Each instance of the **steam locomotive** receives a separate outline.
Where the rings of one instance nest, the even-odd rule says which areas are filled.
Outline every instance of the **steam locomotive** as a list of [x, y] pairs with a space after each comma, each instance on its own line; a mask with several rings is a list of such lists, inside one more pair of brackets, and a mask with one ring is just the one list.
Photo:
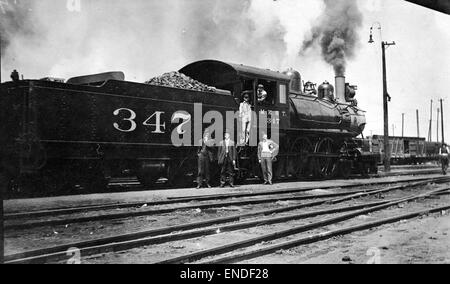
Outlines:
[[[201, 139], [202, 131], [210, 126], [213, 121], [193, 115], [198, 105], [202, 106], [201, 113], [213, 112], [223, 114], [238, 111], [242, 93], [249, 90], [252, 95], [252, 107], [255, 113], [266, 113], [268, 118], [263, 120], [258, 119], [252, 123], [251, 130], [257, 133], [262, 125], [279, 133], [280, 151], [274, 170], [275, 179], [313, 178], [326, 179], [339, 176], [346, 177], [355, 172], [364, 174], [376, 171], [377, 160], [363, 152], [355, 138], [362, 134], [366, 123], [364, 111], [358, 108], [355, 98], [356, 87], [346, 83], [344, 77], [336, 77], [336, 89], [327, 81], [316, 89], [310, 86], [304, 90], [300, 73], [292, 69], [282, 73], [269, 70], [212, 60], [206, 60], [192, 63], [182, 68], [179, 72], [204, 84], [215, 87], [214, 91], [198, 91], [124, 81], [123, 72], [113, 72], [72, 78], [66, 81], [48, 78], [41, 80], [17, 80], [0, 84], [0, 103], [2, 107], [0, 130], [0, 165], [8, 183], [8, 190], [12, 192], [27, 191], [50, 194], [60, 194], [70, 192], [90, 192], [105, 188], [112, 177], [136, 176], [142, 184], [149, 188], [164, 177], [171, 186], [188, 186], [194, 181], [197, 169], [195, 139]], [[259, 175], [259, 167], [255, 147], [240, 144], [237, 176], [240, 182]], [[269, 96], [265, 105], [257, 104], [256, 91], [258, 84], [263, 84]], [[192, 142], [189, 146], [173, 145], [173, 133]], [[182, 127], [191, 128], [194, 135], [181, 131]], [[200, 123], [200, 131], [193, 128]]]

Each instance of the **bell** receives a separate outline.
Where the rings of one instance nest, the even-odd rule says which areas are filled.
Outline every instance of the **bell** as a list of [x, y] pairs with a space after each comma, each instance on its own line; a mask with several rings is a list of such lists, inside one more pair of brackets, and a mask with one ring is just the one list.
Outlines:
[[370, 37], [368, 44], [369, 43], [371, 43], [369, 44], [374, 43], [373, 36], [371, 32]]

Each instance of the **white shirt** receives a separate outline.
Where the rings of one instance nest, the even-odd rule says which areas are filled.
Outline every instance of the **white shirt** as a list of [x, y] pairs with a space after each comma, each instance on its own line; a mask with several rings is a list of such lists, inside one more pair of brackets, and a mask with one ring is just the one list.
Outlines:
[[262, 143], [262, 152], [265, 153], [272, 153], [272, 152], [269, 147], [269, 142], [267, 141], [263, 142]]
[[240, 106], [240, 117], [243, 118], [251, 118], [251, 105], [247, 102], [242, 102]]
[[229, 151], [230, 141], [232, 140], [228, 139], [229, 140], [226, 139], [225, 141], [226, 153], [230, 152]]

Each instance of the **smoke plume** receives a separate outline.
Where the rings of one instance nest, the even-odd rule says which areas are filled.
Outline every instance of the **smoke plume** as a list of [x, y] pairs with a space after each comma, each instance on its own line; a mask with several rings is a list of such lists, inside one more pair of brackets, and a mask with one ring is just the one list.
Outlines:
[[[16, 69], [27, 78], [40, 78], [49, 76], [66, 78], [85, 74], [117, 70], [124, 71], [128, 80], [142, 82], [156, 75], [178, 69], [196, 60], [215, 59], [257, 66], [264, 68], [282, 69], [287, 53], [288, 45], [285, 40], [289, 32], [281, 21], [286, 21], [285, 11], [289, 3], [299, 1], [287, 0], [283, 3], [270, 0], [135, 0], [131, 1], [119, 0], [1, 0], [7, 2], [5, 14], [0, 9], [0, 20], [2, 36], [2, 81], [8, 80], [11, 69]], [[318, 2], [315, 0], [307, 0], [301, 3]], [[293, 12], [291, 19], [298, 18]], [[301, 34], [297, 42], [305, 35]], [[292, 30], [289, 37], [293, 37]]]
[[363, 16], [357, 4], [357, 0], [324, 0], [325, 8], [317, 23], [313, 28], [310, 37], [304, 40], [300, 53], [303, 54], [308, 50], [319, 44], [321, 49], [321, 53], [324, 60], [334, 68], [336, 75], [345, 75], [347, 60], [352, 58], [355, 54], [355, 50], [358, 43], [358, 29], [362, 26]]
[[19, 35], [23, 36], [32, 37], [39, 28], [33, 25], [31, 19], [31, 3], [15, 0], [17, 1], [2, 1], [0, 4], [0, 44], [1, 56], [3, 57], [7, 48], [10, 43], [12, 38]]

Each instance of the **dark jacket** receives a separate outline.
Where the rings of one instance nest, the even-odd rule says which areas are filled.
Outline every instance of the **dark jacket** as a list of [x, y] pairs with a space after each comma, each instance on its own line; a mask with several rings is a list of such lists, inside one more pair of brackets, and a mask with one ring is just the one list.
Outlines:
[[205, 146], [202, 138], [202, 140], [199, 140], [199, 145], [203, 145], [201, 146], [199, 146], [198, 149], [197, 153], [199, 157], [202, 155], [203, 147], [204, 146], [208, 157], [211, 162], [214, 161], [214, 153], [215, 141], [211, 139], [209, 139]]
[[[226, 152], [225, 141], [221, 141], [219, 144], [218, 155], [218, 161], [219, 165], [223, 165], [226, 156]], [[230, 140], [229, 151], [229, 155], [232, 161], [236, 161], [237, 159], [237, 153], [236, 146], [234, 141]]]

